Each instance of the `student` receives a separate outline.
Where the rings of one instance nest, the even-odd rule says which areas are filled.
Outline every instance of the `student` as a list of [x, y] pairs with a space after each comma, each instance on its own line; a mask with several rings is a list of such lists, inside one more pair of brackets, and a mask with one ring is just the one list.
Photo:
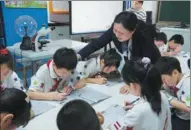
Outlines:
[[14, 130], [18, 127], [22, 126], [26, 126], [30, 119], [30, 116], [31, 104], [27, 96], [23, 91], [13, 88], [6, 88], [0, 92], [0, 129], [3, 130]]
[[181, 50], [183, 44], [184, 46], [184, 39], [182, 35], [176, 34], [174, 35], [170, 38], [170, 39], [168, 43], [168, 47], [167, 52], [163, 52], [162, 55], [165, 56], [172, 56], [177, 55]]
[[24, 87], [21, 84], [21, 82], [18, 76], [12, 69], [13, 64], [13, 60], [10, 52], [5, 48], [1, 48], [0, 51], [0, 87], [1, 89], [5, 88], [9, 88], [11, 87], [19, 89], [23, 91], [26, 91]]
[[167, 44], [167, 37], [165, 33], [164, 32], [161, 32], [157, 33], [157, 34], [155, 38], [155, 44], [158, 48], [161, 53], [166, 52], [167, 52], [167, 47], [169, 47], [165, 44]]
[[101, 37], [89, 44], [81, 50], [79, 51], [78, 55], [78, 59], [83, 59], [90, 55], [92, 53], [100, 49], [108, 44], [108, 43], [113, 42], [117, 50], [127, 59], [129, 59], [147, 57], [152, 60], [150, 61], [154, 64], [161, 55], [157, 47], [154, 44], [154, 38], [156, 34], [156, 28], [143, 22], [138, 20], [135, 14], [131, 12], [126, 11], [120, 13], [116, 16], [112, 25]]
[[78, 77], [82, 78], [80, 79], [85, 79], [86, 83], [89, 83], [102, 84], [106, 83], [107, 79], [103, 77], [99, 77], [95, 78], [93, 76], [99, 72], [109, 73], [117, 70], [120, 64], [121, 58], [121, 56], [117, 53], [115, 49], [114, 50], [113, 48], [108, 51], [101, 54], [98, 57], [94, 58], [89, 59], [91, 60], [85, 61], [79, 61], [77, 67], [76, 66], [76, 70], [78, 73]]
[[[179, 62], [176, 58], [170, 57], [161, 57], [156, 63], [155, 65], [158, 70], [160, 71], [163, 82], [165, 85], [165, 86], [169, 87], [170, 90], [171, 88], [171, 94], [175, 97], [180, 101], [184, 103], [187, 107], [187, 109], [190, 109], [190, 72], [183, 74], [181, 71], [180, 63]], [[190, 130], [190, 112], [181, 111], [183, 110], [179, 108], [183, 107], [184, 109], [184, 106], [179, 106], [178, 108], [174, 107], [178, 110], [174, 113], [176, 114], [172, 116], [172, 126], [173, 130], [181, 130], [179, 129], [186, 130]], [[173, 105], [170, 100], [169, 100], [172, 105]]]
[[[103, 118], [100, 114], [96, 115], [96, 113], [94, 109], [86, 102], [82, 100], [73, 100], [64, 105], [59, 112], [57, 116], [57, 125], [59, 130], [101, 130], [101, 121], [103, 124]], [[100, 119], [102, 120], [99, 120]]]
[[137, 130], [171, 130], [171, 116], [170, 109], [168, 103], [168, 101], [164, 94], [163, 95], [160, 91], [162, 83], [159, 71], [153, 66], [149, 64], [149, 63], [142, 60], [135, 61], [129, 60], [131, 61], [127, 61], [122, 71], [122, 74], [123, 78], [127, 85], [129, 85], [133, 95], [140, 96], [140, 99], [139, 99], [133, 104], [127, 102], [126, 104], [129, 109], [124, 117], [117, 119], [114, 123], [110, 125], [110, 130], [124, 130], [128, 129]]
[[133, 2], [132, 8], [127, 9], [127, 11], [128, 11], [132, 12], [136, 14], [137, 18], [145, 22], [146, 22], [146, 16], [147, 18], [146, 13], [147, 12], [143, 9], [142, 5], [143, 6], [144, 1], [137, 0]]
[[[77, 64], [77, 57], [75, 52], [74, 51], [74, 50], [66, 48], [59, 48], [55, 53], [53, 57], [53, 60], [48, 61], [47, 63], [41, 66], [37, 72], [31, 79], [31, 85], [29, 89], [28, 95], [29, 95], [31, 99], [42, 100], [62, 100], [78, 85], [73, 85], [75, 81], [72, 83], [68, 83], [68, 81], [71, 76], [71, 74], [74, 70]], [[61, 92], [58, 90], [62, 89], [63, 91]], [[83, 88], [83, 84], [81, 84], [82, 86]]]

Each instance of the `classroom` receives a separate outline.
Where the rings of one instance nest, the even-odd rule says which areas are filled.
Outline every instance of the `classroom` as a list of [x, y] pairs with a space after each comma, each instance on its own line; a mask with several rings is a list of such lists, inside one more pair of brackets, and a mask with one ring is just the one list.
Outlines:
[[21, 0], [16, 1], [12, 0], [4, 0], [0, 2], [0, 130], [190, 130], [190, 47], [191, 40], [190, 27], [190, 1], [143, 1], [139, 0], [101, 1], [61, 1], [51, 0], [47, 1]]

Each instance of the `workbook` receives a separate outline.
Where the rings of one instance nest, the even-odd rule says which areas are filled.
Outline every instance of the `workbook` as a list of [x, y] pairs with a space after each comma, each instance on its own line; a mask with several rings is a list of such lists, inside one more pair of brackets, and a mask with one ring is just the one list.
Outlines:
[[49, 110], [54, 108], [56, 106], [49, 103], [45, 102], [47, 101], [42, 101], [38, 100], [40, 101], [35, 100], [31, 100], [32, 110], [32, 116], [34, 117], [39, 115]]
[[94, 89], [86, 87], [79, 89], [74, 91], [63, 100], [61, 101], [52, 101], [52, 103], [64, 104], [72, 100], [78, 99], [83, 100], [89, 103], [90, 105], [95, 104], [106, 99], [110, 98], [111, 96], [104, 94]]
[[110, 125], [116, 121], [118, 119], [126, 115], [127, 112], [122, 106], [118, 105], [112, 105], [104, 111], [102, 113], [104, 117], [104, 124], [101, 126], [105, 129], [107, 129], [109, 126]]
[[73, 92], [72, 95], [78, 96], [80, 99], [88, 100], [94, 103], [97, 103], [106, 99], [110, 98], [112, 96], [109, 96], [98, 91], [94, 89], [86, 87], [83, 88]]

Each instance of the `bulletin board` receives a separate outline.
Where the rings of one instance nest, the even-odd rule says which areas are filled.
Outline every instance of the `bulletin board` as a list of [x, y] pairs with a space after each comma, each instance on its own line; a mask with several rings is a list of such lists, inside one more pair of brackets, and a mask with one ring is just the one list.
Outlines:
[[5, 7], [10, 8], [47, 8], [47, 2], [46, 1], [34, 0], [36, 1], [21, 0], [16, 1], [18, 0], [4, 0], [5, 6]]

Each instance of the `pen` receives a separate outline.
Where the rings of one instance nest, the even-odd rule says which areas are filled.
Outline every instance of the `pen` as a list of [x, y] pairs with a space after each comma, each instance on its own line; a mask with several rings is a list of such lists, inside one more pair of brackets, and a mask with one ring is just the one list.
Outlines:
[[141, 98], [137, 98], [137, 99], [131, 102], [130, 104], [132, 104], [132, 105], [140, 99]]

